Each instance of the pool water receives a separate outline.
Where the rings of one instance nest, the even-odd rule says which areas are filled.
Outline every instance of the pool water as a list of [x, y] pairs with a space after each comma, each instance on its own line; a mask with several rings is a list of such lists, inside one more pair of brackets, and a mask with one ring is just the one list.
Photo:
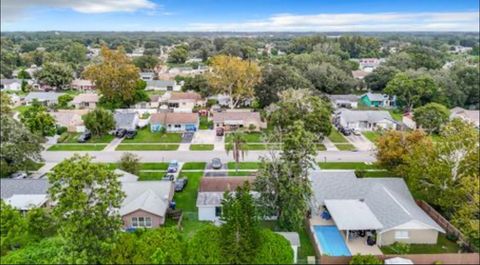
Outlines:
[[352, 256], [340, 232], [336, 226], [314, 226], [314, 232], [317, 239], [319, 243], [322, 254], [332, 256]]

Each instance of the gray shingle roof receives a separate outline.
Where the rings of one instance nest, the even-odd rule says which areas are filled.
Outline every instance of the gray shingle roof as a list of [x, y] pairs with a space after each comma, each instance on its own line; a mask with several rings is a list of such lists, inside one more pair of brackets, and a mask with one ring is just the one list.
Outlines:
[[15, 194], [22, 194], [26, 195], [31, 194], [47, 194], [48, 187], [50, 186], [47, 179], [8, 179], [0, 179], [1, 194], [1, 198], [4, 199], [9, 198]]
[[121, 128], [128, 128], [132, 126], [135, 120], [135, 118], [137, 115], [136, 113], [130, 112], [126, 113], [122, 112], [117, 112], [114, 114], [114, 118], [116, 123], [116, 127]]
[[381, 121], [385, 119], [388, 120], [394, 121], [389, 112], [387, 111], [362, 110], [357, 110], [341, 109], [336, 113], [346, 122], [355, 122], [366, 121], [372, 123]]
[[175, 86], [175, 81], [169, 80], [148, 80], [147, 82], [146, 80], [147, 86], [160, 87]]
[[119, 211], [122, 216], [138, 210], [143, 210], [158, 216], [164, 217], [169, 206], [170, 193], [173, 185], [171, 181], [138, 181], [136, 182], [122, 182], [122, 191], [125, 191], [126, 196]]
[[363, 95], [362, 96], [362, 97], [366, 95], [370, 100], [371, 101], [381, 101], [388, 100], [389, 98], [389, 96], [385, 94], [373, 93], [372, 93], [369, 92]]
[[348, 101], [356, 102], [358, 101], [360, 97], [358, 95], [350, 94], [342, 94], [340, 95], [329, 95], [328, 97], [333, 101], [341, 100]]
[[324, 204], [324, 200], [339, 199], [364, 199], [365, 202], [383, 226], [383, 231], [391, 229], [412, 222], [419, 223], [441, 232], [445, 231], [422, 210], [418, 207], [407, 186], [402, 178], [356, 178], [354, 171], [332, 171], [320, 170], [311, 173], [312, 187], [314, 195], [312, 199], [312, 204], [316, 206]]
[[65, 94], [64, 93], [48, 92], [30, 92], [25, 98], [26, 101], [28, 102], [34, 100], [32, 99], [36, 99], [40, 101], [55, 101], [59, 99], [57, 98]]

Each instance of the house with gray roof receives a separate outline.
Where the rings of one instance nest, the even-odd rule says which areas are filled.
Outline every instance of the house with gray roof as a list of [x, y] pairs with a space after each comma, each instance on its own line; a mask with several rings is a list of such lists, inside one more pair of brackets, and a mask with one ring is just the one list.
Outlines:
[[363, 94], [360, 98], [360, 100], [364, 106], [371, 107], [392, 108], [396, 106], [396, 97], [385, 94], [373, 93], [369, 92], [365, 94]]
[[42, 104], [48, 106], [50, 106], [58, 103], [58, 98], [63, 95], [65, 94], [63, 93], [49, 92], [30, 92], [25, 98], [24, 100], [27, 105], [32, 103], [34, 99], [35, 100], [36, 100]]
[[17, 209], [21, 211], [27, 211], [33, 208], [38, 207], [43, 207], [47, 206], [49, 202], [47, 192], [50, 186], [47, 179], [13, 179], [3, 178], [0, 179], [1, 197], [6, 203]]
[[18, 79], [0, 79], [0, 91], [19, 91], [21, 90], [21, 86], [22, 80]]
[[372, 110], [351, 110], [342, 108], [336, 111], [334, 118], [334, 122], [342, 127], [362, 131], [369, 131], [381, 129], [396, 129], [397, 123], [392, 117], [388, 111]]
[[131, 131], [135, 130], [137, 127], [139, 121], [139, 117], [137, 113], [133, 112], [128, 112], [118, 111], [114, 113], [114, 118], [116, 126], [116, 130], [121, 129], [125, 129]]
[[151, 90], [170, 91], [181, 91], [182, 86], [181, 85], [176, 83], [176, 81], [172, 80], [147, 80], [146, 83], [147, 83], [146, 90]]
[[410, 244], [436, 244], [438, 233], [445, 233], [445, 231], [417, 205], [406, 184], [402, 178], [356, 178], [354, 171], [339, 171], [317, 170], [310, 174], [313, 194], [311, 201], [312, 218], [324, 217], [324, 212], [327, 212], [337, 229], [345, 234], [345, 238], [348, 246], [348, 240], [352, 238], [354, 233], [358, 231], [369, 231], [376, 234], [376, 245], [381, 246], [390, 245], [396, 242], [402, 242]]
[[343, 94], [339, 95], [327, 95], [330, 100], [334, 108], [357, 108], [358, 106], [358, 102], [360, 98], [360, 96], [352, 94]]

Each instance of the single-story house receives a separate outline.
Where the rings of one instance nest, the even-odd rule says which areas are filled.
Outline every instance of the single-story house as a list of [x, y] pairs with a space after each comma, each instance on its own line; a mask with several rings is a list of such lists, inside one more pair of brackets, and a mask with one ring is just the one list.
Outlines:
[[172, 181], [129, 181], [125, 182], [122, 182], [122, 190], [126, 196], [121, 205], [119, 212], [123, 221], [125, 229], [146, 228], [158, 227], [164, 224], [166, 219], [166, 214], [174, 195], [174, 185]]
[[257, 130], [268, 128], [266, 122], [262, 122], [262, 120], [259, 112], [255, 112], [248, 110], [235, 110], [237, 111], [215, 112], [214, 111], [212, 119], [214, 124], [214, 129], [221, 127], [228, 131], [233, 130], [240, 128], [244, 128], [249, 129], [252, 124], [255, 128]]
[[176, 81], [172, 80], [147, 80], [146, 83], [147, 83], [146, 90], [151, 90], [170, 91], [181, 91], [181, 85], [176, 83]]
[[201, 180], [197, 197], [196, 205], [198, 209], [198, 217], [200, 221], [215, 221], [219, 219], [222, 211], [221, 204], [225, 191], [235, 191], [237, 187], [242, 186], [246, 182], [253, 183], [255, 177], [203, 177]]
[[467, 110], [463, 108], [459, 107], [456, 107], [450, 110], [450, 119], [459, 118], [472, 124], [477, 128], [480, 128], [480, 111], [478, 110]]
[[131, 131], [136, 129], [139, 121], [139, 117], [137, 113], [133, 112], [118, 112], [118, 111], [114, 113], [114, 118], [116, 125], [116, 129], [125, 129]]
[[74, 89], [83, 91], [88, 90], [93, 90], [96, 88], [94, 83], [92, 81], [83, 79], [76, 79], [71, 82], [71, 87]]
[[396, 129], [397, 122], [393, 119], [388, 111], [361, 110], [338, 109], [335, 114], [334, 121], [344, 128], [354, 129], [362, 131], [369, 131], [379, 129]]
[[58, 98], [63, 95], [65, 94], [63, 93], [49, 92], [30, 92], [25, 98], [24, 100], [27, 105], [31, 104], [34, 99], [35, 101], [35, 99], [39, 102], [47, 106], [50, 106], [58, 103]]
[[2, 178], [0, 181], [0, 185], [1, 199], [12, 206], [23, 212], [31, 209], [37, 207], [48, 207], [49, 205], [47, 192], [50, 186], [48, 179], [16, 179]]
[[141, 79], [145, 81], [153, 80], [155, 76], [155, 73], [153, 72], [140, 72], [140, 79]]
[[379, 107], [388, 108], [395, 107], [396, 105], [396, 97], [387, 95], [386, 94], [372, 93], [368, 92], [360, 97], [360, 99], [363, 105], [370, 107]]
[[18, 79], [0, 79], [0, 91], [20, 91], [21, 89], [22, 80]]
[[160, 104], [160, 100], [161, 96], [159, 95], [151, 95], [149, 96], [149, 100], [148, 102], [146, 101], [139, 102], [132, 106], [131, 107], [135, 109], [158, 109]]
[[151, 114], [150, 121], [150, 130], [153, 132], [159, 132], [163, 128], [165, 128], [167, 132], [193, 132], [198, 130], [199, 126], [199, 117], [198, 113], [190, 113], [162, 112]]
[[79, 109], [71, 110], [67, 109], [65, 110], [60, 110], [53, 112], [50, 113], [55, 120], [57, 125], [64, 127], [66, 127], [68, 132], [83, 132], [86, 130], [82, 116], [88, 113], [90, 111], [86, 109]]
[[95, 93], [85, 93], [75, 96], [74, 98], [71, 102], [71, 104], [75, 106], [75, 108], [80, 109], [86, 108], [91, 109], [95, 109], [97, 104], [99, 101], [99, 95]]
[[202, 99], [201, 95], [195, 92], [166, 92], [160, 100], [163, 105], [167, 105], [171, 109], [178, 109], [191, 111], [195, 106], [204, 105], [205, 101]]
[[228, 107], [230, 103], [231, 99], [232, 98], [228, 95], [224, 94], [219, 94], [217, 95], [208, 97], [208, 99], [217, 100], [217, 104], [223, 107]]
[[354, 171], [336, 171], [318, 170], [312, 172], [310, 176], [313, 194], [311, 203], [312, 207], [312, 216], [317, 218], [327, 212], [337, 229], [344, 234], [346, 243], [353, 237], [352, 232], [363, 231], [373, 231], [376, 235], [376, 246], [386, 246], [398, 242], [413, 244], [437, 244], [438, 233], [446, 233], [439, 225], [417, 205], [406, 184], [402, 178], [356, 178]]
[[358, 106], [358, 102], [360, 98], [358, 95], [350, 94], [345, 94], [343, 95], [330, 95], [328, 96], [330, 99], [334, 108], [357, 108]]
[[355, 61], [358, 61], [360, 70], [366, 71], [367, 72], [371, 72], [377, 68], [381, 63], [385, 62], [385, 59], [383, 58], [361, 58]]
[[360, 70], [354, 70], [356, 71], [352, 71], [352, 75], [355, 79], [360, 80], [362, 80], [369, 74], [371, 73], [366, 71]]
[[298, 252], [298, 248], [301, 246], [300, 241], [299, 234], [296, 232], [274, 232], [282, 236], [289, 241], [290, 244], [293, 251], [294, 257], [293, 264], [296, 264], [297, 262]]

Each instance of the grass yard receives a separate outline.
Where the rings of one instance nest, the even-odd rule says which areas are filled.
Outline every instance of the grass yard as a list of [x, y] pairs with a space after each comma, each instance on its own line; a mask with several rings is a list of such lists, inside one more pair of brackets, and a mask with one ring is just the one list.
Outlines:
[[179, 177], [188, 177], [188, 183], [184, 190], [180, 192], [176, 192], [174, 196], [174, 200], [177, 208], [187, 212], [196, 212], [197, 210], [196, 206], [196, 202], [199, 184], [202, 177], [204, 173], [202, 172], [180, 172]]
[[191, 144], [189, 148], [192, 151], [210, 151], [214, 149], [214, 145], [212, 144]]
[[148, 127], [147, 125], [147, 127], [137, 131], [137, 135], [132, 139], [125, 139], [121, 142], [126, 143], [180, 143], [182, 138], [180, 133], [159, 133], [161, 132], [152, 133]]
[[115, 136], [108, 134], [101, 136], [91, 136], [93, 137], [86, 142], [88, 143], [110, 143], [115, 137]]
[[200, 120], [199, 129], [202, 130], [206, 130], [210, 128], [208, 127], [213, 127], [213, 121], [208, 121], [208, 117], [204, 116], [200, 116]]
[[365, 178], [380, 178], [395, 177], [395, 175], [389, 171], [385, 170], [381, 171], [367, 171], [363, 173]]
[[309, 256], [315, 256], [315, 251], [307, 232], [308, 227], [304, 227], [304, 228], [298, 231], [297, 231], [299, 235], [300, 241], [300, 246], [298, 250], [298, 256], [299, 262], [297, 263], [302, 263], [306, 264], [307, 258]]
[[56, 144], [52, 146], [46, 151], [100, 151], [104, 149], [107, 145], [105, 144]]
[[18, 106], [13, 109], [14, 112], [19, 112], [21, 114], [25, 112], [27, 110], [29, 106], [25, 105], [20, 105], [22, 106]]
[[361, 133], [369, 140], [373, 143], [376, 143], [378, 139], [381, 135], [381, 133], [380, 132], [372, 131], [366, 131]]
[[[244, 132], [244, 137], [247, 143], [262, 143], [264, 142], [262, 138], [263, 138], [263, 134], [260, 132], [246, 132], [245, 134]], [[232, 141], [232, 135], [231, 133], [227, 133], [225, 136], [225, 142], [227, 142], [227, 143]]]
[[[260, 163], [256, 162], [240, 162], [238, 166], [239, 169], [258, 169], [260, 165]], [[228, 162], [227, 165], [228, 169], [232, 170], [235, 169], [235, 162]]]
[[378, 165], [372, 164], [368, 164], [361, 162], [321, 162], [319, 163], [318, 163], [321, 169], [346, 169], [350, 170], [369, 169], [379, 169]]
[[403, 117], [403, 115], [401, 111], [400, 110], [390, 109], [389, 112], [392, 117], [395, 121], [402, 121]]
[[348, 143], [348, 141], [336, 128], [332, 128], [330, 135], [327, 137], [334, 143]]
[[[408, 254], [430, 254], [451, 253], [457, 253], [460, 248], [457, 243], [452, 241], [448, 240], [444, 234], [439, 233], [437, 241], [437, 244], [433, 245], [429, 244], [410, 244], [410, 250]], [[381, 251], [385, 254], [396, 254], [391, 248], [390, 246], [381, 247]]]
[[159, 170], [166, 171], [168, 168], [169, 163], [140, 163], [140, 170]]
[[159, 171], [161, 172], [140, 172], [139, 175], [139, 181], [146, 181], [157, 180], [161, 180], [165, 174], [167, 172], [163, 171]]
[[153, 145], [145, 144], [121, 144], [117, 146], [116, 150], [119, 151], [173, 151], [178, 149], [179, 145], [177, 144], [157, 144]]
[[[271, 145], [265, 144], [260, 144], [248, 143], [245, 145], [245, 149], [248, 150], [255, 151], [266, 150], [270, 148], [268, 147], [275, 149], [273, 150], [277, 150], [281, 149], [281, 148], [280, 144], [269, 144]], [[226, 149], [230, 146], [231, 146], [231, 143], [228, 143], [224, 145]]]
[[317, 151], [326, 151], [326, 148], [324, 144], [317, 143], [316, 145], [317, 147]]
[[[80, 134], [81, 133], [76, 133], [66, 132], [59, 136], [58, 143], [77, 143], [77, 139]], [[109, 143], [115, 138], [113, 135], [107, 134], [106, 135], [100, 136], [91, 136], [93, 137], [86, 142], [87, 143]]]
[[26, 165], [26, 170], [31, 171], [36, 171], [45, 165], [45, 163], [40, 162], [28, 161]]
[[182, 169], [183, 170], [204, 170], [206, 166], [206, 162], [187, 162], [183, 164]]
[[355, 146], [349, 143], [344, 143], [340, 144], [339, 143], [335, 144], [336, 148], [341, 151], [354, 151], [356, 150]]

